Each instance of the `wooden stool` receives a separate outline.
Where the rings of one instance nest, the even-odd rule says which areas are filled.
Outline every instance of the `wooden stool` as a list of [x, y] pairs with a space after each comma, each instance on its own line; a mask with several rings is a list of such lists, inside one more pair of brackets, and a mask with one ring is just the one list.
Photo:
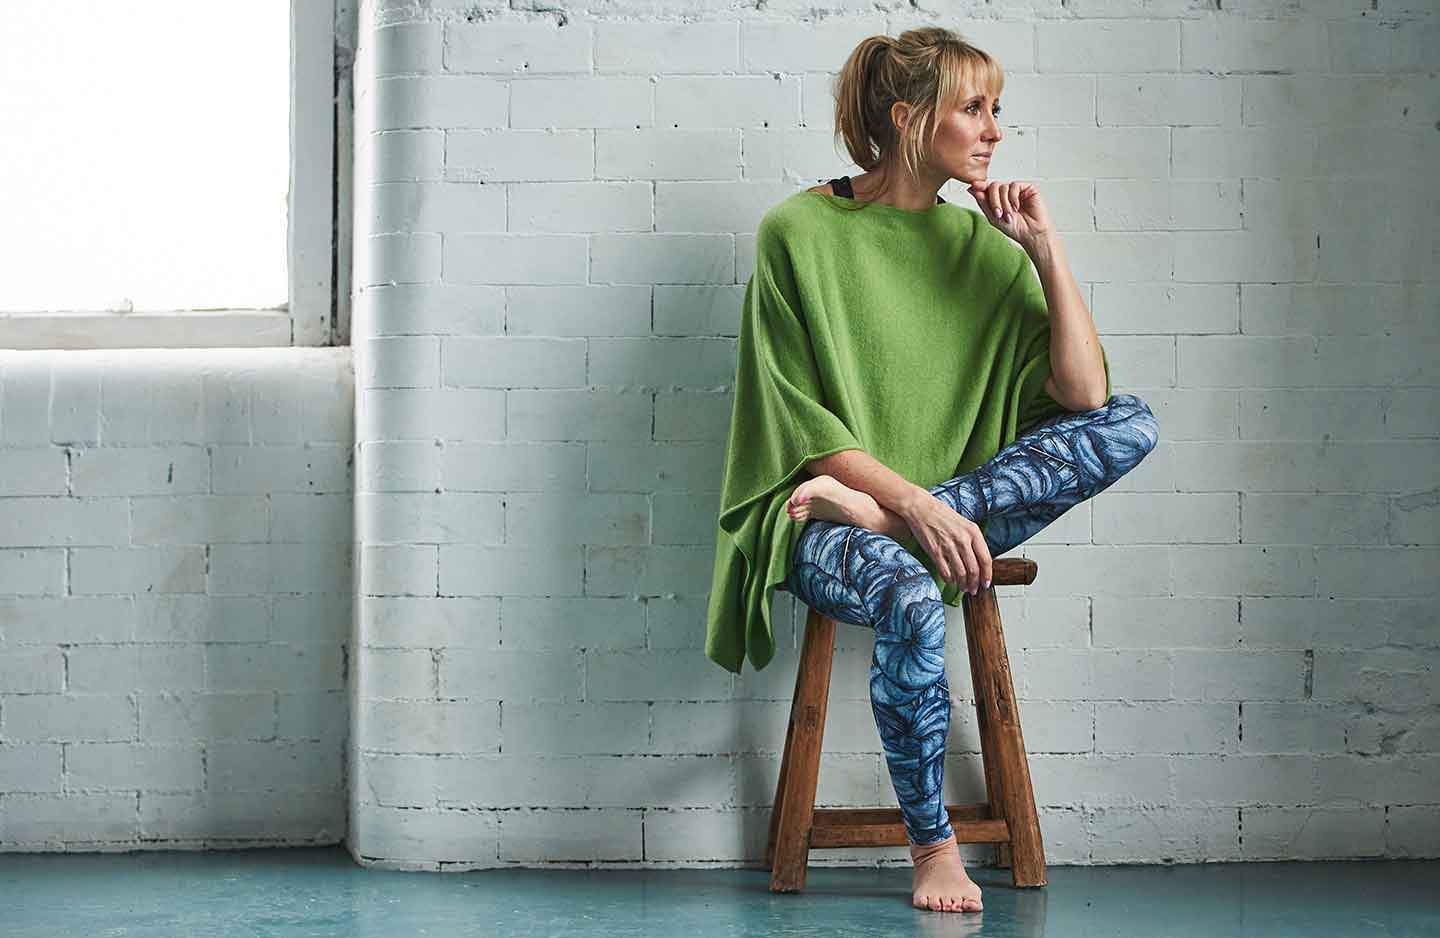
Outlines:
[[[1036, 562], [1026, 559], [995, 559], [991, 586], [974, 596], [961, 595], [988, 801], [983, 803], [945, 805], [959, 843], [997, 843], [997, 864], [1011, 867], [1015, 887], [1046, 886], [1044, 852], [994, 586], [1032, 584], [1037, 574]], [[804, 889], [809, 850], [840, 847], [905, 845], [909, 843], [900, 809], [818, 809], [814, 807], [834, 647], [835, 621], [810, 608], [801, 654], [765, 855], [766, 866], [772, 869], [771, 892], [797, 892]]]

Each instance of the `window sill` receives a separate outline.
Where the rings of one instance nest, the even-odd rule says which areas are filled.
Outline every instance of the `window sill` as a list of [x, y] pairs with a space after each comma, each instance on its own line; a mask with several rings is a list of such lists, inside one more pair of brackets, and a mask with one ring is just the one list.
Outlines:
[[27, 313], [0, 314], [0, 349], [36, 350], [143, 348], [288, 347], [292, 345], [292, 324], [290, 314], [283, 310], [220, 310], [203, 312], [187, 311], [168, 313]]

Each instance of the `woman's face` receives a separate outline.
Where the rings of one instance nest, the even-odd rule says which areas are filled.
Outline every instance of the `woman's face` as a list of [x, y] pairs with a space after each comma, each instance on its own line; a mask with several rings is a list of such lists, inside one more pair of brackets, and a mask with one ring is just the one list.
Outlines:
[[979, 91], [967, 95], [955, 106], [941, 113], [931, 158], [935, 168], [950, 178], [970, 182], [987, 179], [990, 160], [980, 155], [993, 152], [1003, 136], [998, 121], [1000, 110], [999, 97], [991, 98]]

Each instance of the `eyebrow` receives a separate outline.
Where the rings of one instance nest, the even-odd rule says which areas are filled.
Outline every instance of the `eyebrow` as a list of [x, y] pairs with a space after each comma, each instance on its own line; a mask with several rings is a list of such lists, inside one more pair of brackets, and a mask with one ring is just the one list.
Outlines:
[[[977, 94], [966, 100], [966, 104], [973, 102], [977, 100], [984, 100], [985, 96]], [[996, 103], [1000, 103], [1000, 99], [1001, 98], [997, 97], [993, 99]]]

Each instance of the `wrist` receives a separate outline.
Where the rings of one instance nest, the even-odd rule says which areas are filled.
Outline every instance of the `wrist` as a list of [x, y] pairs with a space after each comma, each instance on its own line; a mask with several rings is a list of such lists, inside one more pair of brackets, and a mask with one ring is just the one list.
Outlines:
[[1036, 266], [1052, 261], [1060, 254], [1063, 248], [1058, 236], [1055, 232], [1049, 231], [1032, 238], [1022, 245], [1024, 249]]
[[934, 497], [929, 490], [917, 485], [910, 492], [894, 509], [895, 513], [908, 521], [914, 516], [919, 507], [923, 504], [925, 499], [930, 499]]

